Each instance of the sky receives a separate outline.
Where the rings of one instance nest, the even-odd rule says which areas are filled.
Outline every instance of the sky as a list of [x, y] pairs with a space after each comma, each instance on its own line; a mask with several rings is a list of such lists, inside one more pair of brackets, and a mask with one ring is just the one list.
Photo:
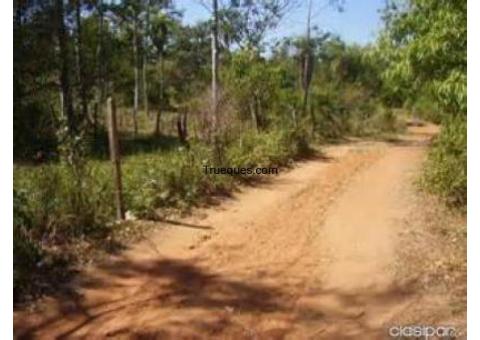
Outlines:
[[[337, 34], [346, 42], [364, 45], [374, 41], [381, 26], [381, 22], [379, 10], [384, 6], [385, 0], [346, 0], [344, 6], [343, 12], [339, 12], [332, 7], [326, 6], [329, 0], [313, 0], [312, 19], [312, 26], [316, 25], [321, 31], [328, 31]], [[300, 5], [286, 14], [276, 29], [269, 32], [266, 40], [273, 41], [287, 36], [304, 34], [306, 29], [306, 18], [307, 14], [308, 0], [300, 0]], [[188, 24], [193, 24], [209, 17], [209, 11], [201, 4], [202, 0], [180, 0], [176, 2], [178, 8], [184, 10], [184, 21]], [[205, 2], [210, 2], [207, 0], [203, 0]]]

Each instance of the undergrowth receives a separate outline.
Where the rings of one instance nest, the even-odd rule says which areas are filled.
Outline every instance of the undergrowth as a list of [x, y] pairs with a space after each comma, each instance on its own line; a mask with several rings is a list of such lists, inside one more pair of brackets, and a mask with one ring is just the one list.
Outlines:
[[420, 182], [423, 187], [428, 191], [436, 194], [443, 198], [448, 204], [462, 209], [466, 208], [467, 198], [467, 126], [466, 117], [460, 116], [456, 116], [447, 118], [442, 126], [441, 132], [435, 140], [429, 153], [423, 175]]

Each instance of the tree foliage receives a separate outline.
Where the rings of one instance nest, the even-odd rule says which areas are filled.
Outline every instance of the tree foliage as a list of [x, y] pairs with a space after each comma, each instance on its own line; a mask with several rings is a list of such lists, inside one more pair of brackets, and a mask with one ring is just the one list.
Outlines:
[[443, 122], [443, 128], [430, 154], [424, 177], [426, 187], [443, 196], [450, 202], [462, 205], [466, 204], [467, 181], [466, 174], [467, 163], [466, 154], [467, 72], [467, 1], [410, 0], [405, 2], [390, 2], [385, 11], [386, 29], [383, 34], [379, 47], [386, 65], [385, 77], [390, 89], [404, 100], [416, 101], [423, 98], [418, 93], [428, 94], [435, 103]]
[[385, 76], [398, 93], [403, 86], [410, 89], [405, 95], [413, 96], [421, 87], [426, 87], [442, 107], [444, 111], [450, 114], [466, 114], [467, 26], [467, 0], [453, 1], [421, 0], [412, 0], [404, 2], [390, 2], [385, 11], [384, 16], [387, 28], [383, 34], [380, 45], [380, 50], [387, 65]]

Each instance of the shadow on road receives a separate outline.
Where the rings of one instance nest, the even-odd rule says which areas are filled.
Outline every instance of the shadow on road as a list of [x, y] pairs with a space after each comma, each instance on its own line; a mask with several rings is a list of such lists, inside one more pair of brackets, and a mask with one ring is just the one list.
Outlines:
[[[19, 318], [15, 320], [15, 333], [17, 339], [30, 339], [39, 334], [52, 338], [64, 339], [81, 336], [92, 339], [100, 334], [107, 337], [126, 336], [130, 339], [194, 339], [221, 338], [248, 339], [252, 338], [267, 339], [281, 339], [299, 327], [310, 330], [315, 338], [321, 339], [324, 332], [330, 338], [335, 335], [336, 329], [331, 329], [330, 320], [343, 320], [346, 326], [354, 328], [351, 339], [357, 339], [359, 334], [384, 335], [385, 328], [372, 328], [364, 322], [362, 313], [357, 313], [365, 305], [383, 305], [405, 298], [410, 292], [403, 287], [392, 287], [388, 290], [379, 292], [371, 288], [357, 294], [318, 289], [301, 292], [301, 287], [286, 284], [283, 277], [273, 277], [267, 273], [264, 277], [275, 284], [267, 284], [258, 279], [250, 278], [243, 273], [224, 275], [208, 271], [202, 265], [202, 259], [179, 260], [166, 258], [153, 261], [139, 263], [120, 258], [115, 261], [100, 267], [98, 276], [85, 277], [79, 285], [68, 294], [55, 297], [54, 308], [39, 316], [36, 323], [24, 315], [26, 322]], [[335, 299], [344, 309], [332, 310], [314, 302], [326, 297]], [[272, 327], [265, 326], [265, 320], [277, 320], [278, 326]], [[300, 298], [313, 303], [300, 303]]]

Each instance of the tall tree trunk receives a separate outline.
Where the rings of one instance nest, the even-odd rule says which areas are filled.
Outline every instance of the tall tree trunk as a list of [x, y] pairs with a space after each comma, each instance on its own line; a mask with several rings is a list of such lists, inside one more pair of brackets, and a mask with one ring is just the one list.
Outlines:
[[160, 51], [160, 86], [159, 91], [160, 103], [159, 108], [157, 112], [155, 128], [155, 135], [158, 136], [160, 135], [160, 120], [163, 110], [164, 102], [163, 97], [164, 99], [164, 61], [163, 48], [162, 46], [162, 51]]
[[310, 42], [311, 20], [312, 4], [312, 0], [309, 0], [308, 10], [307, 17], [306, 40], [306, 49], [304, 54], [303, 75], [303, 87], [304, 91], [302, 111], [305, 118], [307, 112], [309, 91], [310, 86], [311, 74], [311, 49]]
[[149, 111], [148, 98], [148, 86], [146, 70], [147, 62], [147, 38], [149, 30], [150, 10], [150, 0], [146, 0], [146, 17], [142, 39], [142, 74], [143, 106], [144, 110], [147, 116], [150, 117]]
[[138, 26], [138, 19], [136, 18], [134, 19], [133, 42], [132, 40], [133, 48], [134, 70], [134, 102], [133, 113], [134, 135], [136, 136], [138, 132], [137, 116], [138, 112], [139, 90], [139, 79], [138, 46], [138, 32], [137, 34]]
[[63, 0], [56, 0], [56, 4], [55, 8], [56, 12], [56, 21], [58, 39], [60, 52], [61, 64], [60, 84], [62, 92], [63, 102], [63, 112], [65, 117], [67, 117], [67, 122], [69, 130], [69, 133], [73, 134], [76, 130], [75, 114], [74, 113], [70, 74], [71, 74], [70, 64], [70, 56], [68, 42], [68, 34], [66, 30], [64, 19], [64, 7]]
[[212, 126], [214, 133], [216, 133], [218, 121], [218, 0], [213, 0], [213, 20], [211, 32], [212, 66], [212, 113], [211, 111], [212, 119]]
[[88, 108], [87, 91], [85, 67], [85, 57], [83, 45], [82, 29], [81, 16], [81, 0], [76, 0], [76, 9], [75, 13], [77, 30], [77, 41], [78, 63], [78, 68], [80, 87], [80, 93], [82, 112], [82, 120], [86, 121], [90, 121], [88, 114]]
[[93, 118], [94, 131], [94, 135], [95, 141], [97, 140], [98, 118], [99, 116], [103, 116], [103, 111], [105, 99], [105, 60], [104, 37], [104, 19], [103, 4], [103, 0], [98, 0], [97, 6], [98, 14], [98, 43], [96, 49], [97, 86], [96, 97], [97, 102], [95, 108], [95, 114]]

